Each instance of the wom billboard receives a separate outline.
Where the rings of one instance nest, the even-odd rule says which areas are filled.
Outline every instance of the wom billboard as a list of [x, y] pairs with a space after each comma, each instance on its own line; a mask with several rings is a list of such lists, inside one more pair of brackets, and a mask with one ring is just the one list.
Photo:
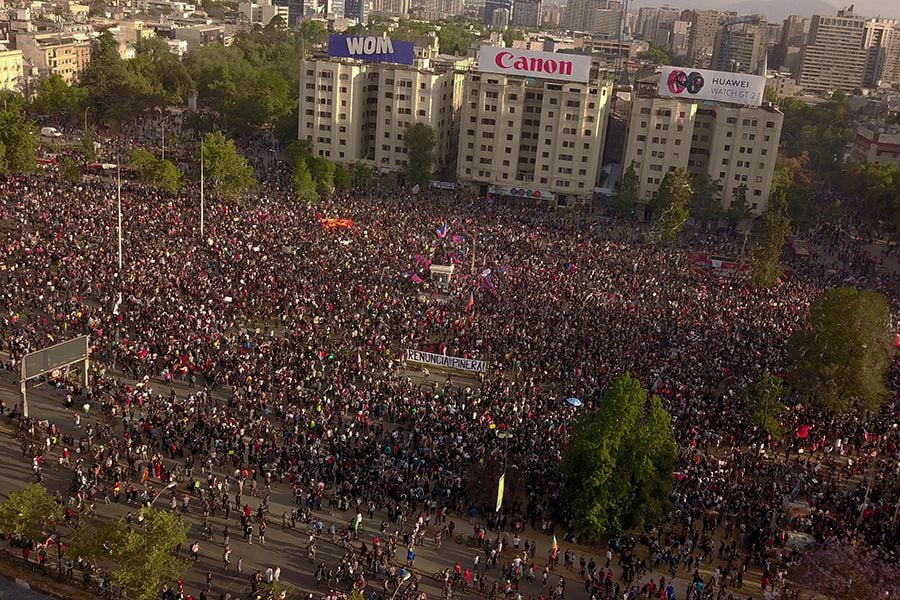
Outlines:
[[591, 57], [584, 55], [541, 52], [490, 46], [481, 46], [478, 61], [478, 71], [483, 72], [586, 83], [589, 81], [591, 62]]
[[389, 37], [383, 36], [347, 36], [335, 34], [329, 34], [328, 52], [331, 57], [351, 58], [360, 60], [376, 62], [385, 62], [412, 65], [414, 60], [414, 48], [412, 42], [393, 40]]
[[662, 96], [758, 106], [762, 103], [766, 79], [762, 76], [669, 66], [663, 67], [658, 89], [658, 94]]

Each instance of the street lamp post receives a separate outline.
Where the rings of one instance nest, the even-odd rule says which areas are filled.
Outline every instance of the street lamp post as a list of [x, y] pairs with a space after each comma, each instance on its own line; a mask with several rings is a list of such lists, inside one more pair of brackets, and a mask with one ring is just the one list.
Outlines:
[[205, 227], [205, 210], [204, 187], [204, 142], [201, 140], [201, 157], [200, 172], [201, 176], [200, 185], [200, 227], [201, 239], [204, 235]]
[[174, 488], [178, 484], [175, 482], [171, 482], [165, 486], [163, 490], [158, 493], [151, 501], [148, 507], [152, 507], [155, 502], [161, 497], [164, 491]]

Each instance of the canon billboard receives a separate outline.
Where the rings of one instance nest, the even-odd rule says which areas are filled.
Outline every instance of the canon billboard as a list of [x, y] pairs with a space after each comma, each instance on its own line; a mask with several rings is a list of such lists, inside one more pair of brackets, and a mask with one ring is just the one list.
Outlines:
[[478, 70], [482, 72], [585, 83], [589, 81], [591, 62], [591, 58], [585, 55], [538, 52], [518, 49], [489, 46], [481, 46], [478, 61]]
[[657, 93], [662, 96], [759, 106], [762, 102], [766, 79], [762, 76], [679, 67], [665, 66], [662, 70]]
[[328, 43], [328, 52], [331, 57], [351, 58], [366, 61], [395, 63], [399, 64], [412, 65], [414, 61], [414, 46], [412, 42], [393, 40], [389, 37], [383, 36], [347, 36], [330, 33]]

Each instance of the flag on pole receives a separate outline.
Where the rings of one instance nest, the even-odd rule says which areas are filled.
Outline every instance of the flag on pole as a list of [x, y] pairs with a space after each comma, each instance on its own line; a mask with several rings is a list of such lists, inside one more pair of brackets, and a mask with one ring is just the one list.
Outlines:
[[498, 483], [498, 488], [496, 505], [495, 512], [499, 512], [502, 506], [503, 497], [504, 493], [505, 481], [505, 473], [500, 476]]
[[465, 312], [468, 313], [471, 311], [474, 306], [474, 290], [473, 290], [471, 291], [470, 292], [470, 296], [466, 305]]
[[558, 544], [557, 539], [555, 533], [552, 538], [552, 544], [551, 551], [554, 556], [558, 551]]
[[446, 224], [444, 224], [441, 226], [436, 228], [436, 233], [438, 238], [441, 239], [445, 238], [447, 234], [448, 228]]

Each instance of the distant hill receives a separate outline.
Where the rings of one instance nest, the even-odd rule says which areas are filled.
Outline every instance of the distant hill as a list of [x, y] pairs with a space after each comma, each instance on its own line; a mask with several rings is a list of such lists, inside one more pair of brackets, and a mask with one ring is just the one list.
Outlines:
[[882, 17], [900, 20], [900, 1], [896, 0], [744, 0], [740, 1], [730, 0], [630, 0], [629, 10], [636, 12], [639, 7], [657, 7], [666, 5], [683, 8], [735, 10], [739, 15], [752, 14], [761, 14], [767, 16], [769, 22], [779, 22], [789, 15], [793, 14], [808, 17], [814, 14], [834, 15], [839, 8], [854, 4], [856, 14], [869, 17]]

